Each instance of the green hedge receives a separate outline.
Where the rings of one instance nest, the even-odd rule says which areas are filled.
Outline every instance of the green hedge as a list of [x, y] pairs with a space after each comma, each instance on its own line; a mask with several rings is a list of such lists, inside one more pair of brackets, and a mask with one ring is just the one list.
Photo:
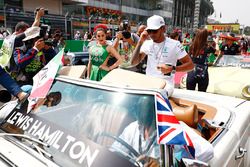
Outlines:
[[[88, 41], [76, 40], [65, 40], [66, 46], [65, 51], [78, 52], [84, 51], [83, 50], [83, 44], [85, 44], [87, 46], [89, 42]], [[3, 40], [0, 40], [0, 47], [2, 46]]]

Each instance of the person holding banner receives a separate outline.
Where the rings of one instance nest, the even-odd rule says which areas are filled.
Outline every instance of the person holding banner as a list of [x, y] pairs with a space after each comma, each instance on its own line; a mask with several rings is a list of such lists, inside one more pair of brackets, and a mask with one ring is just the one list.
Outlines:
[[[107, 44], [106, 37], [106, 33], [107, 27], [98, 25], [98, 27], [95, 32], [96, 40], [97, 40], [95, 44], [89, 48], [89, 56], [90, 54], [89, 60], [87, 74], [87, 78], [89, 78], [91, 80], [99, 81], [110, 71], [116, 68], [121, 64], [122, 60], [121, 56], [119, 54], [114, 48], [113, 46]], [[110, 66], [108, 66], [108, 61], [110, 56], [111, 56], [115, 57], [117, 61], [112, 65]]]
[[[15, 49], [16, 48], [20, 48], [24, 49], [23, 44], [24, 46], [24, 42], [22, 40], [28, 35], [30, 31], [26, 31], [29, 27], [29, 26], [26, 22], [22, 21], [21, 21], [17, 23], [15, 27], [15, 32], [4, 39], [2, 46], [0, 50], [0, 63], [3, 68], [9, 70], [7, 71], [12, 72], [12, 70], [15, 70], [15, 65], [13, 58], [13, 53]], [[38, 12], [36, 14], [35, 19], [32, 25], [32, 27], [34, 27], [39, 26], [41, 17], [44, 15], [44, 9], [42, 8], [40, 8]]]
[[15, 43], [16, 36], [22, 33], [27, 29], [29, 25], [27, 23], [23, 22], [19, 22], [15, 27], [15, 32], [4, 39], [2, 46], [0, 50], [0, 84], [5, 88], [6, 88], [9, 93], [21, 100], [27, 95], [21, 88], [15, 80], [7, 73], [7, 69], [9, 69], [11, 65], [10, 64], [10, 59], [12, 58], [14, 46], [16, 42]]
[[[16, 24], [15, 28], [15, 32], [4, 39], [2, 46], [0, 50], [0, 84], [9, 91], [9, 92], [20, 100], [24, 99], [27, 95], [21, 88], [17, 82], [13, 79], [7, 71], [13, 74], [17, 70], [14, 62], [13, 57], [13, 53], [14, 49], [20, 45], [24, 44], [23, 43], [22, 39], [24, 38], [27, 33], [23, 33], [28, 29], [29, 25], [28, 24], [22, 21]], [[36, 16], [32, 26], [38, 26], [40, 23], [40, 19], [44, 14], [44, 10], [42, 7], [36, 14]]]

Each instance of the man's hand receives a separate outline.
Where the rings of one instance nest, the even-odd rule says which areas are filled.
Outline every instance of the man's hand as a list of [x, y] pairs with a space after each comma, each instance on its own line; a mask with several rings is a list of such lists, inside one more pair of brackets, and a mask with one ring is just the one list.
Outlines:
[[40, 18], [45, 15], [45, 9], [44, 8], [40, 8], [36, 13], [36, 17], [39, 17]]
[[17, 99], [18, 97], [19, 101], [22, 101], [27, 95], [28, 94], [22, 91], [17, 94]]
[[157, 160], [157, 159], [143, 155], [142, 155], [136, 160], [141, 162], [145, 165], [142, 166], [147, 167], [159, 167], [160, 166], [158, 161]]
[[134, 65], [138, 65], [145, 57], [146, 56], [145, 53], [140, 53], [140, 51], [141, 47], [145, 40], [147, 40], [149, 35], [148, 35], [147, 31], [143, 31], [138, 42], [137, 43], [132, 55], [131, 64]]
[[168, 74], [172, 72], [173, 68], [171, 65], [162, 64], [158, 64], [160, 65], [157, 65], [157, 69], [159, 70], [164, 74]]
[[39, 8], [39, 9], [36, 13], [35, 19], [32, 25], [33, 26], [37, 26], [38, 28], [40, 24], [40, 20], [43, 15], [44, 17], [45, 12], [44, 8]]
[[138, 43], [142, 43], [141, 44], [146, 40], [148, 39], [148, 35], [149, 36], [147, 31], [145, 30], [144, 30], [141, 35]]
[[45, 44], [43, 40], [41, 39], [40, 39], [36, 41], [34, 47], [38, 49], [40, 51], [43, 47], [44, 49]]
[[122, 32], [120, 30], [118, 33], [117, 31], [116, 38], [119, 40], [123, 38]]

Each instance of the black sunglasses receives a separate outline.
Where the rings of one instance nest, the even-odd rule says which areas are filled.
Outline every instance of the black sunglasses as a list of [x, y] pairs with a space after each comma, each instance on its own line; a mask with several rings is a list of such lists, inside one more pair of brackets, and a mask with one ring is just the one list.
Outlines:
[[156, 30], [148, 29], [147, 32], [149, 33], [153, 33], [153, 34], [157, 33], [160, 28]]

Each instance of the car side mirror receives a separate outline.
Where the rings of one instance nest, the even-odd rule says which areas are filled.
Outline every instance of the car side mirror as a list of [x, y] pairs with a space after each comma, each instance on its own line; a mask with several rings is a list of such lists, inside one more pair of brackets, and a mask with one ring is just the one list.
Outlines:
[[189, 167], [208, 167], [210, 166], [206, 163], [198, 160], [193, 159], [183, 158], [182, 157], [181, 162], [182, 166]]

